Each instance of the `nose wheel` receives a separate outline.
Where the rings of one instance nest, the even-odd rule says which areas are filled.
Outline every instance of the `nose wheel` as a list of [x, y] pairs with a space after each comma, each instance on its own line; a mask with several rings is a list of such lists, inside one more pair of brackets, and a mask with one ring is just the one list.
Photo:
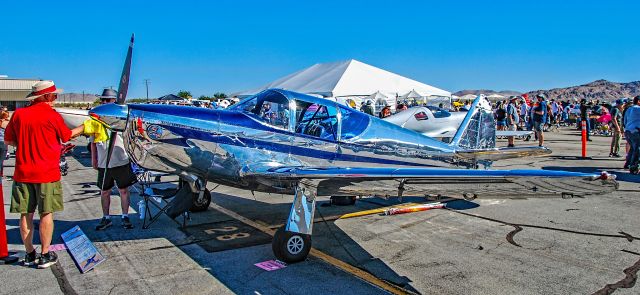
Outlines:
[[272, 245], [272, 249], [277, 259], [289, 263], [299, 262], [305, 260], [311, 248], [311, 236], [309, 235], [286, 231], [283, 226], [276, 231], [276, 232], [273, 238]]
[[205, 189], [202, 198], [199, 198], [199, 194], [198, 192], [194, 193], [193, 202], [192, 206], [190, 207], [189, 211], [194, 212], [199, 212], [206, 211], [208, 208], [211, 202], [211, 192], [207, 189]]

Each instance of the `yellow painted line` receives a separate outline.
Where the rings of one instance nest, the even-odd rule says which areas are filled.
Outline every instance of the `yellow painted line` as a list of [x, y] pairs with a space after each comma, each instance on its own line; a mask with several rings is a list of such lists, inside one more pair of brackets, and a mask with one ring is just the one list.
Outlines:
[[[392, 284], [386, 282], [365, 271], [364, 271], [312, 247], [309, 254], [342, 270], [355, 276], [373, 285], [393, 294], [411, 294], [406, 290]], [[275, 230], [268, 227], [260, 223], [247, 218], [233, 211], [229, 210], [212, 202], [209, 206], [220, 212], [230, 216], [246, 224], [256, 228], [263, 232], [272, 236], [275, 234]]]
[[368, 272], [364, 271], [349, 264], [345, 262], [335, 258], [319, 250], [313, 248], [309, 251], [311, 255], [324, 261], [340, 269], [376, 286], [380, 288], [393, 294], [411, 294], [406, 290], [394, 285], [388, 283], [376, 277]]

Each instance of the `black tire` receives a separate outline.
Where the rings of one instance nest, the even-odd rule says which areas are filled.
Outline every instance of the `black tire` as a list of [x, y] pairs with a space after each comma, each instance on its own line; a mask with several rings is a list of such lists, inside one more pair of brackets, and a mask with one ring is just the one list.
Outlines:
[[309, 235], [302, 234], [286, 231], [281, 226], [276, 232], [273, 238], [272, 245], [272, 249], [274, 254], [278, 260], [288, 263], [293, 263], [302, 261], [306, 259], [311, 248], [311, 236]]
[[189, 211], [194, 212], [199, 212], [206, 211], [208, 208], [211, 202], [211, 194], [209, 190], [205, 189], [203, 197], [203, 200], [200, 202], [198, 202], [198, 193], [194, 193], [194, 198], [193, 203], [189, 210]]
[[330, 196], [331, 204], [339, 206], [342, 206], [355, 205], [356, 201], [356, 196]]

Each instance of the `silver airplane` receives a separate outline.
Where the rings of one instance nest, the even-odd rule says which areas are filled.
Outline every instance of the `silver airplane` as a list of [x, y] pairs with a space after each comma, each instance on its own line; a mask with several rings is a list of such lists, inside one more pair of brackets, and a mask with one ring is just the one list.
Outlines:
[[304, 260], [310, 251], [315, 207], [318, 196], [365, 196], [396, 197], [435, 194], [468, 198], [518, 198], [598, 195], [616, 190], [618, 186], [614, 176], [607, 173], [584, 173], [538, 170], [492, 170], [472, 169], [484, 164], [486, 169], [493, 161], [508, 158], [549, 154], [550, 150], [540, 147], [495, 148], [495, 124], [489, 103], [486, 99], [476, 99], [449, 144], [376, 118], [329, 100], [279, 89], [268, 89], [225, 110], [216, 110], [181, 106], [138, 104], [105, 104], [92, 109], [89, 113], [123, 135], [126, 150], [134, 162], [145, 169], [178, 175], [192, 193], [179, 196], [189, 202], [201, 200], [207, 181], [253, 191], [294, 195], [294, 200], [284, 227], [276, 232], [272, 244], [275, 256], [286, 263]]
[[[466, 116], [466, 112], [453, 112], [440, 108], [432, 106], [420, 106], [410, 108], [383, 119], [394, 124], [417, 132], [433, 138], [439, 138], [447, 142], [453, 137]], [[497, 130], [495, 135], [499, 137], [510, 136], [520, 137], [530, 135], [534, 132], [530, 131], [517, 131]], [[483, 99], [486, 97], [481, 94], [475, 99]]]

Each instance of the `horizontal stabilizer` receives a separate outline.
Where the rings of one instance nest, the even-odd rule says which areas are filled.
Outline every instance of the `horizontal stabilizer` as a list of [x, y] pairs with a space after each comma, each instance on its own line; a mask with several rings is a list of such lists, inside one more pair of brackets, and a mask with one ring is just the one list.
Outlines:
[[456, 151], [456, 155], [460, 158], [467, 160], [474, 160], [478, 161], [483, 160], [493, 161], [506, 159], [536, 156], [541, 156], [551, 154], [551, 150], [545, 147], [531, 146], [526, 147], [498, 148], [479, 150], [470, 150]]
[[499, 137], [513, 136], [518, 137], [522, 137], [533, 134], [533, 131], [511, 131], [507, 130], [501, 131], [502, 130], [497, 130], [496, 132], [496, 136]]

